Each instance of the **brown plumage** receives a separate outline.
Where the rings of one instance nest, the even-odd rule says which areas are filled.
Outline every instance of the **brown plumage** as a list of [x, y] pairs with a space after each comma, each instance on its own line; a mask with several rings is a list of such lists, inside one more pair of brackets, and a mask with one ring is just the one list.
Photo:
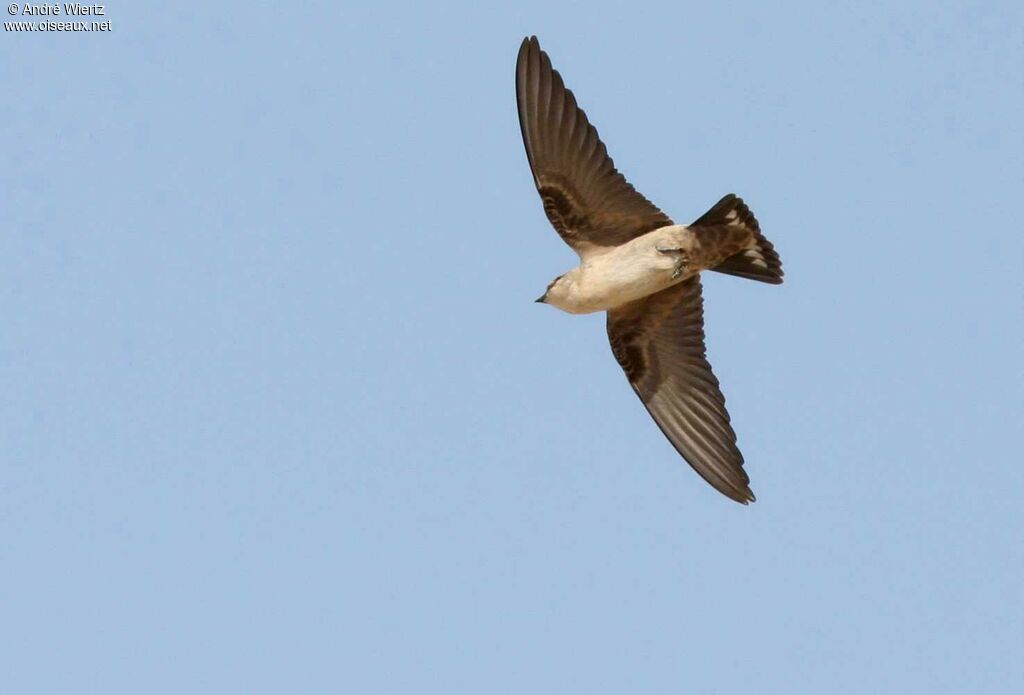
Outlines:
[[537, 189], [549, 220], [566, 243], [582, 255], [590, 248], [616, 246], [645, 233], [673, 223], [668, 217], [633, 188], [616, 169], [596, 131], [576, 102], [572, 92], [565, 87], [558, 72], [552, 69], [548, 56], [540, 48], [536, 36], [523, 41], [516, 69], [517, 98], [522, 135]]

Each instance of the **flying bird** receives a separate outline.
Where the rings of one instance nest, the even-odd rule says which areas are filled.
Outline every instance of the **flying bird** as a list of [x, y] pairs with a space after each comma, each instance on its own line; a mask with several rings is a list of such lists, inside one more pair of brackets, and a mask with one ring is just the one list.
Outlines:
[[654, 421], [683, 458], [714, 488], [743, 505], [755, 500], [719, 386], [705, 355], [701, 271], [710, 270], [772, 284], [780, 284], [784, 275], [778, 254], [761, 232], [753, 214], [740, 198], [730, 193], [690, 225], [678, 225], [641, 194], [618, 172], [593, 126], [535, 38], [529, 36], [520, 47], [516, 69], [516, 91], [520, 125], [530, 167], [548, 219], [563, 240], [578, 254], [581, 264], [553, 280], [538, 301], [573, 314], [607, 311], [607, 331], [613, 354]]

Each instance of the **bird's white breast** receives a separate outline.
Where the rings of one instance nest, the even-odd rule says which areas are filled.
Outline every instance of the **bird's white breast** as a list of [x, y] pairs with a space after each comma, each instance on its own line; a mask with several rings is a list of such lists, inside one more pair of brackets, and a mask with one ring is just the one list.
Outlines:
[[693, 242], [692, 232], [684, 226], [674, 225], [661, 228], [603, 253], [588, 255], [577, 269], [572, 270], [574, 285], [565, 302], [557, 302], [557, 307], [572, 313], [588, 313], [611, 309], [658, 292], [684, 279], [685, 275], [674, 279], [675, 257], [658, 249], [675, 248], [691, 249]]

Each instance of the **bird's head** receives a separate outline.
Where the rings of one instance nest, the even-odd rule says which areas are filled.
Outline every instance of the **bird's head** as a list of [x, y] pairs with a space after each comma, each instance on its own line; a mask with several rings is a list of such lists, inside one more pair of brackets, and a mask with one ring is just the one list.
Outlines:
[[555, 278], [548, 286], [544, 294], [534, 301], [541, 303], [549, 304], [564, 310], [572, 304], [572, 295], [575, 284], [573, 273], [569, 272]]

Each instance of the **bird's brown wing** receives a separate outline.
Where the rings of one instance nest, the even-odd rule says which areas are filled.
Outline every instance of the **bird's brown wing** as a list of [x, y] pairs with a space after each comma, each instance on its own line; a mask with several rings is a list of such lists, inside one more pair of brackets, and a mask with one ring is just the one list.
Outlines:
[[516, 70], [516, 85], [519, 116], [523, 139], [537, 189], [542, 199], [545, 212], [558, 233], [581, 257], [604, 247], [617, 246], [636, 237], [672, 223], [670, 219], [628, 183], [616, 169], [597, 133], [551, 63], [535, 37], [524, 39], [519, 52]]
[[607, 327], [612, 350], [632, 386], [661, 430], [687, 462], [712, 486], [735, 501], [745, 504], [755, 499], [749, 485], [749, 481], [718, 383], [705, 356], [702, 295], [699, 275], [653, 295], [608, 312]]

